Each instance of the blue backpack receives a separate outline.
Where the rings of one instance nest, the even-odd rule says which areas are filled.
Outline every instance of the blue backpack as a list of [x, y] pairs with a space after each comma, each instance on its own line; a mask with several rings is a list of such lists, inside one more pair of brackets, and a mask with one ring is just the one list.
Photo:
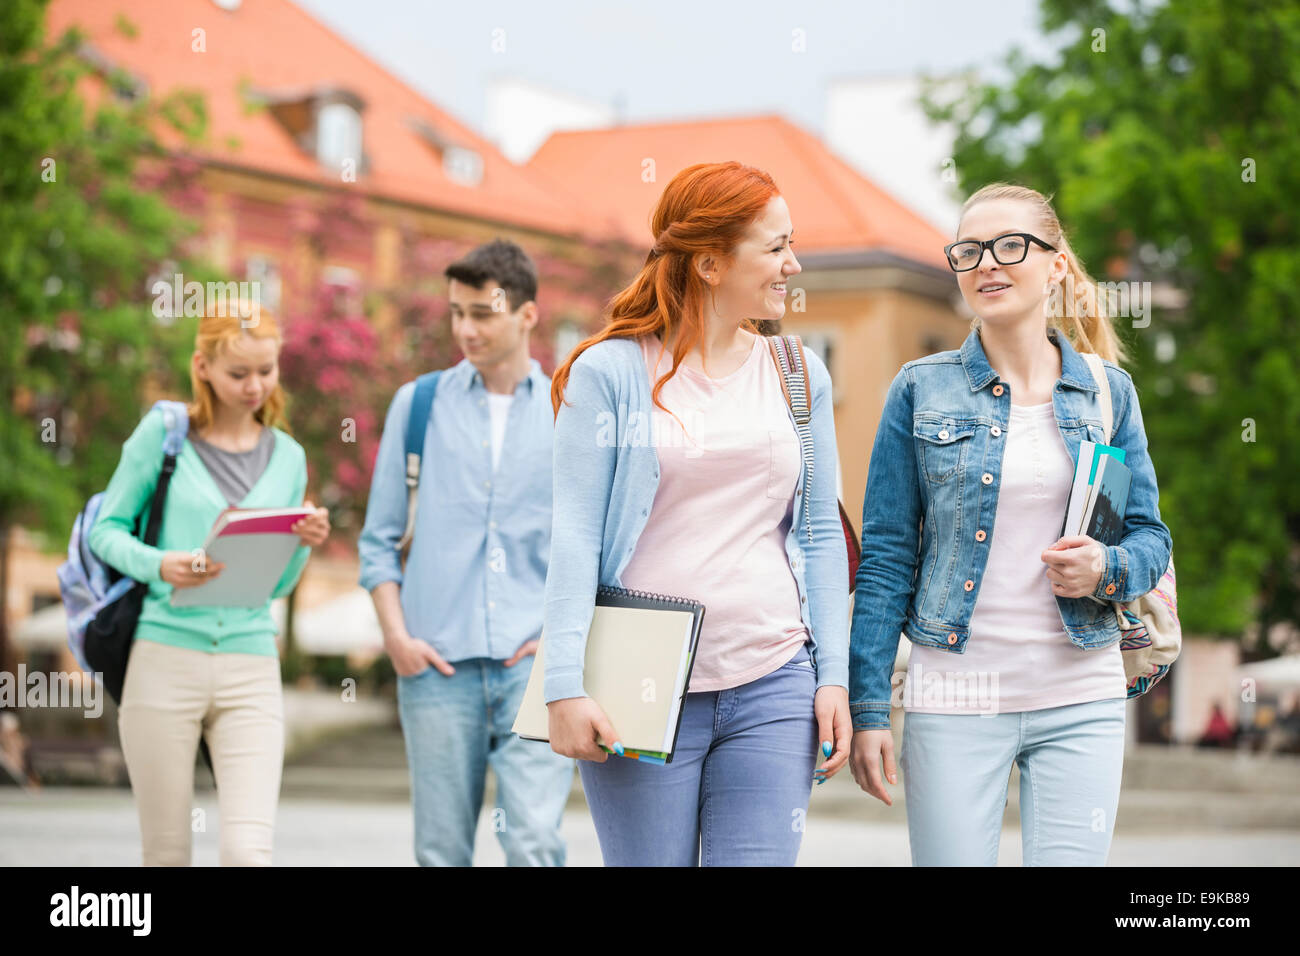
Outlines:
[[[83, 670], [101, 675], [105, 688], [115, 702], [119, 702], [131, 643], [148, 585], [125, 576], [93, 554], [88, 544], [89, 534], [97, 519], [104, 492], [95, 493], [75, 518], [68, 546], [68, 560], [56, 569], [67, 619], [69, 648]], [[164, 503], [176, 460], [188, 433], [188, 413], [185, 403], [161, 400], [152, 407], [162, 409], [167, 430], [163, 442], [163, 465], [143, 529], [140, 525], [146, 514], [137, 515], [135, 533], [145, 544], [155, 545], [159, 534]]]
[[406, 471], [407, 501], [407, 521], [403, 533], [396, 546], [403, 562], [413, 537], [416, 518], [417, 496], [423, 450], [427, 427], [441, 370], [420, 375], [415, 381], [414, 394], [408, 416], [404, 444]]

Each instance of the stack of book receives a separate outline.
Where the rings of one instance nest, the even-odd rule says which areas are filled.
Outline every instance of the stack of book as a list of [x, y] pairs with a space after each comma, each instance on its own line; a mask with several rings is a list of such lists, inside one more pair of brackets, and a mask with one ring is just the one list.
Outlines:
[[1061, 536], [1085, 535], [1107, 546], [1118, 545], [1122, 539], [1131, 472], [1125, 463], [1125, 451], [1119, 448], [1082, 440]]

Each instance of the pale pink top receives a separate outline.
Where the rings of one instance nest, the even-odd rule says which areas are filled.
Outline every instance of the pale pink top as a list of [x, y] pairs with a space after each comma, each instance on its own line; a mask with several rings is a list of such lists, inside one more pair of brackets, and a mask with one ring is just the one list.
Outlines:
[[[796, 583], [784, 548], [801, 462], [799, 447], [777, 370], [761, 335], [743, 365], [732, 374], [716, 379], [682, 364], [661, 390], [660, 400], [681, 422], [654, 406], [648, 441], [655, 445], [661, 473], [652, 509], [620, 581], [628, 588], [696, 599], [706, 606], [699, 646], [689, 686], [690, 692], [713, 691], [739, 686], [770, 673], [789, 661], [807, 639]], [[655, 367], [661, 346], [656, 336], [640, 340], [652, 389], [657, 378], [672, 367], [672, 355], [665, 351]]]
[[1035, 710], [1127, 696], [1124, 669], [1118, 642], [1101, 649], [1083, 650], [1073, 644], [1066, 633], [1041, 553], [1060, 538], [1075, 467], [1057, 425], [1051, 402], [1030, 406], [1011, 405], [1008, 426], [999, 440], [1006, 442], [995, 519], [989, 532], [987, 564], [972, 613], [968, 643], [962, 654], [912, 644], [903, 697], [904, 711], [927, 713], [1005, 713]]

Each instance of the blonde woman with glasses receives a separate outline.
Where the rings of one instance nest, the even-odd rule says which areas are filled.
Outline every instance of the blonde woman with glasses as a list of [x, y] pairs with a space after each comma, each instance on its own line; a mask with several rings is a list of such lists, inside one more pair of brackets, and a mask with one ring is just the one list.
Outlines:
[[[891, 677], [900, 631], [913, 642], [902, 702], [906, 713], [901, 756], [914, 865], [995, 865], [1011, 766], [1019, 766], [1023, 857], [1026, 865], [1103, 865], [1110, 848], [1123, 764], [1126, 684], [1113, 601], [1130, 601], [1155, 587], [1170, 560], [1171, 536], [1159, 513], [1157, 485], [1133, 378], [1119, 366], [1123, 350], [1110, 322], [1097, 308], [1095, 287], [1077, 259], [1047, 198], [1032, 189], [995, 183], [976, 192], [963, 207], [957, 235], [945, 251], [964, 300], [976, 316], [962, 347], [904, 364], [889, 389], [872, 454], [863, 509], [863, 548], [851, 629], [850, 693], [854, 730], [850, 767], [861, 789], [890, 805], [886, 783], [898, 782], [890, 726]], [[1114, 433], [1109, 443], [1124, 450], [1132, 477], [1119, 545], [1061, 533], [1081, 441], [1104, 443], [1102, 393], [1081, 353], [1100, 355], [1113, 399]]]

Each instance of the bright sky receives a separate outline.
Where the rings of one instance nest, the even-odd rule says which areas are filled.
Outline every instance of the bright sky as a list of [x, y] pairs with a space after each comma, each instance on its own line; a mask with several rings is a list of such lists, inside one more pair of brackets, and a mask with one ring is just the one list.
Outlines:
[[[810, 0], [804, 5], [764, 0], [719, 3], [696, 0], [513, 0], [506, 2], [422, 0], [296, 0], [299, 4], [449, 112], [480, 132], [484, 130], [486, 85], [493, 75], [507, 76], [616, 107], [629, 122], [708, 116], [779, 112], [815, 132], [824, 133], [827, 81], [844, 77], [906, 75], [922, 70], [941, 72], [998, 61], [1013, 44], [1041, 50], [1036, 0]], [[805, 52], [793, 51], [801, 37]]]

